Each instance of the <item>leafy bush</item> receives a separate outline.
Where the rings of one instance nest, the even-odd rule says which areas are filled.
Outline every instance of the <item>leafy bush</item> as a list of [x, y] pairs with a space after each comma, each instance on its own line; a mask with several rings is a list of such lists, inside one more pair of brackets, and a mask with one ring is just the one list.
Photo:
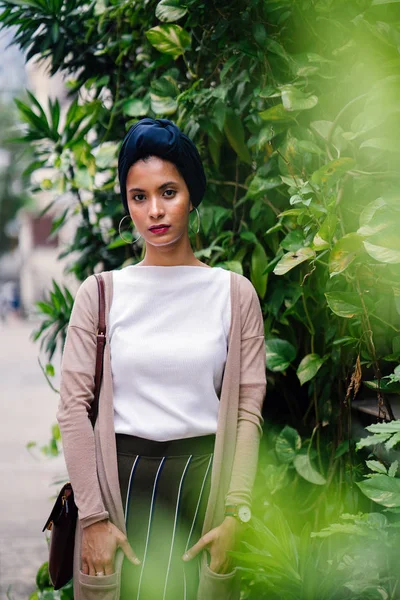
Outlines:
[[[144, 255], [143, 241], [127, 246], [117, 235], [122, 212], [116, 179], [117, 151], [129, 126], [145, 115], [172, 119], [197, 143], [207, 172], [208, 190], [200, 208], [200, 233], [191, 236], [196, 257], [248, 276], [258, 292], [265, 321], [268, 388], [265, 412], [270, 420], [298, 430], [301, 439], [287, 427], [280, 439], [281, 456], [265, 474], [279, 490], [288, 485], [303, 488], [302, 503], [318, 504], [316, 528], [329, 525], [322, 510], [328, 490], [337, 487], [337, 520], [349, 503], [354, 514], [361, 499], [355, 483], [360, 471], [351, 437], [351, 403], [361, 395], [375, 397], [381, 419], [395, 419], [390, 399], [399, 393], [397, 370], [400, 353], [400, 226], [398, 147], [400, 79], [398, 73], [399, 3], [382, 0], [295, 0], [254, 0], [224, 4], [200, 1], [140, 0], [134, 3], [98, 0], [89, 4], [80, 0], [0, 1], [0, 25], [16, 28], [16, 42], [31, 58], [48, 59], [51, 73], [61, 71], [66, 75], [71, 104], [63, 116], [57, 99], [43, 107], [30, 92], [16, 102], [27, 127], [23, 139], [34, 145], [36, 156], [30, 168], [51, 167], [53, 175], [38, 186], [54, 192], [53, 205], [61, 193], [70, 193], [71, 203], [52, 225], [55, 232], [75, 213], [81, 217], [75, 236], [60, 256], [71, 256], [69, 270], [81, 281], [96, 269], [113, 269], [139, 261]], [[62, 345], [68, 315], [52, 296], [43, 311], [53, 327], [46, 341], [49, 360], [58, 339]]]

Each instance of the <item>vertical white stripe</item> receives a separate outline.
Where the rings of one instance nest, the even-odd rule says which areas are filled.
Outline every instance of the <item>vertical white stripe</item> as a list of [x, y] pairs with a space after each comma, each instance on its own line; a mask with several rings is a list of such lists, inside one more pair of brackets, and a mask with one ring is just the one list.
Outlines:
[[198, 512], [200, 505], [204, 488], [207, 477], [211, 464], [213, 457], [213, 453], [210, 457], [210, 459], [204, 476], [202, 485], [200, 491], [198, 500], [192, 524], [189, 534], [189, 536], [186, 544], [185, 551], [186, 552], [189, 546], [190, 541], [193, 531]]
[[149, 539], [151, 523], [155, 494], [158, 478], [161, 468], [164, 462], [166, 457], [163, 457], [158, 468], [155, 478], [154, 482], [153, 487], [151, 502], [149, 514], [149, 518], [147, 534], [144, 555], [141, 570], [138, 589], [137, 600], [139, 600], [141, 584], [143, 575], [146, 557]]
[[183, 482], [187, 469], [192, 458], [192, 455], [190, 455], [189, 459], [188, 459], [181, 477], [180, 483], [177, 496], [177, 501], [176, 505], [173, 532], [170, 552], [168, 566], [167, 571], [164, 588], [163, 600], [165, 600], [166, 593], [171, 561], [172, 555], [175, 536], [179, 505], [181, 490]]
[[[188, 538], [185, 549], [185, 553], [187, 551], [193, 531], [201, 501], [204, 489], [205, 484], [213, 458], [213, 454], [211, 454], [209, 462], [205, 473], [200, 491], [199, 496], [192, 523]], [[185, 563], [183, 563], [184, 577], [184, 600], [186, 600], [186, 582]], [[198, 576], [200, 581], [200, 560], [197, 555], [196, 559], [198, 566]]]
[[126, 501], [125, 510], [125, 525], [127, 525], [127, 520], [129, 503], [130, 497], [131, 487], [132, 477], [136, 467], [139, 458], [139, 454], [133, 463], [130, 475], [129, 480], [127, 491]]

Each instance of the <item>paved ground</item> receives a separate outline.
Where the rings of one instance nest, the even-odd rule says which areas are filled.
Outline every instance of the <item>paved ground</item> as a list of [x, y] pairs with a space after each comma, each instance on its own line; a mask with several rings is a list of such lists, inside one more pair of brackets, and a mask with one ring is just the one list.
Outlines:
[[[26, 448], [27, 441], [34, 440], [40, 446], [48, 443], [58, 403], [58, 394], [51, 390], [43, 375], [38, 362], [40, 356], [42, 364], [46, 364], [46, 356], [40, 353], [40, 342], [33, 343], [29, 338], [32, 330], [37, 328], [37, 322], [19, 320], [11, 315], [7, 323], [0, 323], [0, 498], [0, 600], [26, 600], [35, 588], [35, 578], [38, 568], [48, 557], [46, 534], [41, 531], [54, 502], [53, 497], [60, 485], [51, 485], [58, 479], [67, 479], [63, 457], [47, 458], [37, 448], [29, 452]], [[52, 360], [56, 370], [54, 385], [59, 388], [59, 355]]]

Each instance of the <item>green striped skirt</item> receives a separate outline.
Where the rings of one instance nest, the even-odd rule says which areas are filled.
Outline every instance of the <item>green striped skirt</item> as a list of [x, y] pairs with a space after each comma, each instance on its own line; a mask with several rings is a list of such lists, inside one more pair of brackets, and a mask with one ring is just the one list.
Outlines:
[[196, 600], [199, 578], [201, 552], [189, 562], [182, 561], [183, 553], [200, 539], [208, 499], [215, 440], [214, 435], [159, 442], [117, 433], [116, 437], [119, 479], [128, 539], [134, 551], [142, 562], [138, 567], [125, 558], [122, 567], [120, 600]]

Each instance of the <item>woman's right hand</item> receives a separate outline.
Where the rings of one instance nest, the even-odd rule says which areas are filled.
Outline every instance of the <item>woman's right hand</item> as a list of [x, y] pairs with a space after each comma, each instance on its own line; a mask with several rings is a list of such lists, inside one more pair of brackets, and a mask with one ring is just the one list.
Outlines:
[[82, 550], [81, 554], [82, 562], [82, 573], [89, 575], [96, 575], [96, 572], [108, 575], [115, 573], [114, 559], [117, 548], [120, 547], [124, 552], [127, 558], [135, 565], [140, 565], [141, 561], [137, 557], [130, 545], [126, 536], [113, 524], [108, 520], [103, 520], [88, 526], [83, 529], [82, 540]]

